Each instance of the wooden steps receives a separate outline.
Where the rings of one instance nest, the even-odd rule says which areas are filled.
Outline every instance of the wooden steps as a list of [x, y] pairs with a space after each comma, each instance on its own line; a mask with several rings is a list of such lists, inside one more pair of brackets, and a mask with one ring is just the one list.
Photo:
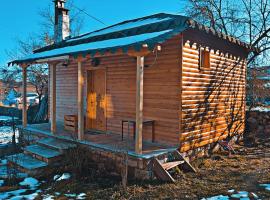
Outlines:
[[63, 152], [71, 148], [75, 148], [76, 146], [75, 144], [62, 141], [57, 139], [51, 138], [45, 138], [40, 140], [39, 140], [34, 144], [25, 147], [23, 153], [21, 153], [10, 156], [7, 157], [8, 163], [10, 166], [15, 168], [19, 170], [32, 176], [38, 176], [42, 174], [47, 167], [51, 167], [56, 166], [60, 162]]
[[169, 170], [175, 167], [184, 163], [184, 161], [172, 161], [174, 162], [169, 162], [162, 164], [161, 164], [163, 168], [163, 169], [168, 170]]
[[35, 145], [31, 145], [24, 148], [24, 153], [30, 155], [31, 155], [36, 158], [45, 162], [48, 164], [52, 164], [52, 163], [57, 161], [60, 157], [62, 154], [62, 153], [53, 149], [48, 148], [43, 146], [37, 145], [39, 144], [33, 144]]
[[153, 171], [157, 178], [163, 181], [168, 182], [175, 182], [175, 180], [170, 173], [170, 170], [174, 168], [179, 166], [181, 170], [187, 171], [191, 171], [196, 173], [196, 169], [181, 155], [179, 151], [176, 151], [172, 153], [174, 160], [172, 161], [162, 163], [162, 161], [161, 161], [156, 158], [153, 159]]
[[49, 165], [45, 162], [39, 160], [29, 155], [23, 154], [25, 153], [19, 153], [21, 154], [17, 154], [10, 156], [7, 157], [8, 162], [13, 166], [17, 166], [19, 170], [30, 175], [36, 175], [40, 170], [41, 172], [44, 168], [48, 166]]
[[39, 145], [50, 148], [51, 149], [53, 149], [58, 151], [62, 153], [66, 150], [71, 149], [69, 148], [74, 148], [78, 145], [62, 141], [52, 138], [43, 138], [45, 139], [38, 140], [37, 143]]

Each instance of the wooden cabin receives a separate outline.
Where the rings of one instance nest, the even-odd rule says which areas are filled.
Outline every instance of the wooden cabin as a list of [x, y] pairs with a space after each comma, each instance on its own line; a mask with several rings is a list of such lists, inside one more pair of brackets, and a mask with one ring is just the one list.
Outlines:
[[39, 132], [46, 130], [48, 134], [69, 133], [68, 126], [70, 122], [73, 129], [73, 136], [79, 141], [86, 141], [101, 145], [110, 145], [117, 149], [118, 144], [127, 138], [131, 140], [129, 152], [133, 155], [143, 155], [152, 151], [148, 149], [150, 144], [157, 145], [155, 149], [176, 148], [181, 152], [186, 152], [200, 148], [224, 139], [242, 134], [245, 126], [245, 112], [246, 58], [252, 50], [248, 45], [234, 38], [208, 28], [185, 16], [162, 13], [126, 21], [76, 37], [67, 37], [63, 40], [35, 51], [31, 56], [11, 62], [20, 65], [23, 69], [24, 82], [26, 83], [27, 71], [27, 66], [39, 63], [48, 63], [50, 71], [50, 124], [37, 126], [27, 125], [26, 108], [23, 113], [23, 129]]

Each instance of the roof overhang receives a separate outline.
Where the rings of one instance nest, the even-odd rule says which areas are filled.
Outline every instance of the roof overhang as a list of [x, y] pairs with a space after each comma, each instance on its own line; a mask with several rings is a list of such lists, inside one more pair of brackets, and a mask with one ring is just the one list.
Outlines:
[[69, 46], [33, 54], [23, 58], [9, 62], [9, 65], [13, 65], [32, 64], [57, 61], [58, 60], [68, 59], [70, 57], [75, 57], [81, 56], [85, 57], [89, 55], [94, 58], [97, 55], [104, 55], [109, 52], [109, 53], [113, 54], [121, 50], [123, 53], [128, 54], [129, 50], [133, 51], [138, 52], [145, 50], [145, 46], [151, 52], [157, 45], [162, 43], [176, 35], [182, 32], [185, 29], [181, 28], [183, 29], [168, 30], [157, 32], [143, 34], [126, 37], [106, 40], [77, 45], [73, 46]]

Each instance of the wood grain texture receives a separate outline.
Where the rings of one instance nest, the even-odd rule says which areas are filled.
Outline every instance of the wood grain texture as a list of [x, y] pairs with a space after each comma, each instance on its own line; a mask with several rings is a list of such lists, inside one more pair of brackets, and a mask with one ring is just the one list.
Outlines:
[[56, 132], [56, 64], [50, 64], [49, 66], [50, 74], [49, 78], [50, 82], [49, 84], [50, 98], [50, 118], [51, 128], [51, 132], [54, 133]]
[[[162, 50], [156, 54], [152, 53], [145, 57], [145, 65], [150, 67], [145, 67], [144, 76], [143, 118], [148, 119], [155, 120], [155, 138], [156, 142], [175, 145], [179, 143], [179, 55], [180, 47], [179, 45], [180, 37], [178, 36], [169, 40], [162, 45]], [[107, 55], [100, 58], [100, 65], [95, 68], [106, 69], [106, 128], [107, 132], [121, 133], [121, 119], [136, 118], [136, 58], [121, 54], [115, 55]], [[56, 92], [57, 90], [56, 105], [57, 109], [56, 116], [57, 121], [63, 122], [65, 115], [72, 115], [76, 114], [78, 109], [77, 101], [78, 87], [78, 78], [77, 62], [73, 59], [71, 59], [68, 66], [57, 66], [56, 75]], [[87, 98], [87, 71], [95, 69], [91, 64], [91, 58], [87, 61], [82, 63], [85, 69], [84, 76], [84, 103], [85, 101], [84, 113], [86, 116]], [[152, 137], [152, 133], [151, 126], [145, 126], [143, 129], [143, 140], [147, 140], [151, 141]], [[127, 125], [124, 128], [124, 134], [127, 135]]]
[[[219, 46], [214, 44], [215, 39], [211, 42], [206, 39], [202, 43], [202, 39], [195, 35], [192, 31], [185, 34], [183, 39], [184, 41], [182, 56], [182, 80], [181, 111], [180, 118], [182, 132], [180, 134], [180, 149], [182, 152], [197, 148], [223, 139], [230, 135], [239, 134], [243, 133], [245, 120], [245, 84], [246, 72], [245, 55], [240, 49], [230, 45], [226, 46]], [[200, 44], [204, 48], [210, 48], [210, 65], [206, 68], [199, 65], [199, 48]]]

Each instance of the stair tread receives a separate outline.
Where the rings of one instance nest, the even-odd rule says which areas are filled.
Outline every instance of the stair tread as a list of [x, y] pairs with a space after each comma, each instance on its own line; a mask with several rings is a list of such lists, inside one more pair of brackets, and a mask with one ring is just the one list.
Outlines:
[[61, 153], [55, 150], [48, 148], [46, 148], [46, 147], [35, 144], [34, 145], [26, 146], [24, 150], [26, 151], [42, 157], [45, 158], [49, 159], [55, 157], [60, 156], [61, 154]]
[[43, 138], [45, 139], [38, 140], [37, 143], [40, 144], [60, 150], [66, 150], [70, 148], [75, 148], [76, 146], [76, 144], [74, 144], [66, 142], [52, 138]]
[[47, 163], [44, 162], [34, 158], [30, 156], [23, 153], [19, 153], [19, 154], [12, 155], [7, 157], [7, 160], [23, 168], [30, 170], [36, 169], [48, 166]]
[[168, 162], [161, 164], [164, 169], [167, 170], [171, 169], [179, 165], [184, 163], [186, 161], [171, 161], [173, 162]]

